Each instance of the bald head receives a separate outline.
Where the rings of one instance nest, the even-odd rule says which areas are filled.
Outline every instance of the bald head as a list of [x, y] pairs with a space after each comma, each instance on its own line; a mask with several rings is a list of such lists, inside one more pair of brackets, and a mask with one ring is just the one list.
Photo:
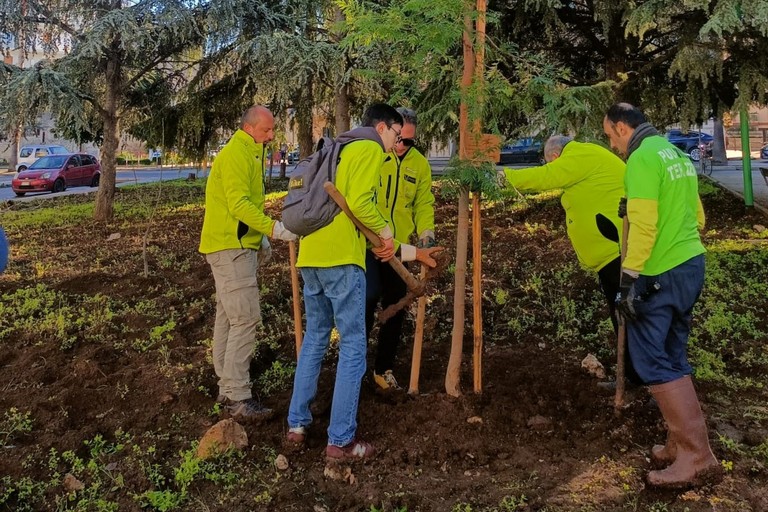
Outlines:
[[571, 137], [559, 135], [556, 135], [549, 138], [546, 142], [544, 148], [544, 159], [548, 164], [560, 156], [565, 145], [573, 140]]
[[256, 105], [247, 109], [243, 114], [241, 118], [240, 128], [247, 133], [258, 143], [267, 143], [274, 139], [274, 119], [273, 115], [269, 109], [260, 105]]

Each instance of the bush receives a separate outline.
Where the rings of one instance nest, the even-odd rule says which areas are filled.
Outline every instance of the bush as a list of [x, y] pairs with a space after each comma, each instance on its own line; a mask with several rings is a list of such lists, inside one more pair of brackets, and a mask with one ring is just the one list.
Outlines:
[[116, 162], [117, 165], [126, 165], [127, 162], [125, 158], [121, 157], [117, 157]]
[[152, 164], [152, 160], [150, 159], [141, 159], [140, 162], [141, 165], [150, 165]]

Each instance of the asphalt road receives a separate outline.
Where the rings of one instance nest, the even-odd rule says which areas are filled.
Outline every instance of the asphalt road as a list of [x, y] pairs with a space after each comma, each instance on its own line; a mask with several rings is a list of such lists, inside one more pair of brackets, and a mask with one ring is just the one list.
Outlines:
[[[136, 169], [118, 169], [116, 179], [118, 187], [134, 184], [147, 183], [163, 180], [186, 178], [189, 173], [195, 173], [196, 169], [187, 167], [183, 168], [142, 168]], [[15, 173], [0, 173], [0, 201], [12, 200], [17, 201], [27, 201], [67, 195], [95, 192], [96, 189], [86, 186], [71, 187], [63, 192], [54, 194], [49, 192], [37, 193], [28, 193], [23, 197], [16, 197], [10, 186]], [[201, 171], [198, 175], [202, 177], [205, 174]]]

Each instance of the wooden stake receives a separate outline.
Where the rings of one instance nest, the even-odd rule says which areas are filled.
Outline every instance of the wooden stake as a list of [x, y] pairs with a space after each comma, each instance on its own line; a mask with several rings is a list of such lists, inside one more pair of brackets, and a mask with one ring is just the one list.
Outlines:
[[[421, 296], [418, 301], [415, 325], [415, 331], [410, 378], [408, 394], [419, 394], [419, 381], [421, 360], [423, 339], [425, 315], [426, 309], [426, 296]], [[422, 282], [426, 279], [427, 270], [427, 266], [422, 263], [420, 278]]]
[[[617, 363], [616, 380], [616, 388], [614, 402], [615, 415], [620, 416], [624, 404], [625, 382], [625, 365], [626, 339], [627, 335], [626, 322], [622, 315], [618, 313]], [[628, 218], [625, 214], [623, 221], [621, 248], [621, 254], [620, 258], [623, 268], [623, 263], [627, 250], [627, 241], [629, 230], [629, 223]], [[620, 268], [620, 278], [622, 271]]]
[[296, 265], [297, 259], [296, 245], [294, 241], [289, 241], [289, 253], [291, 277], [293, 305], [294, 327], [295, 337], [296, 353], [297, 361], [300, 353], [303, 339], [302, 319], [300, 303], [300, 298], [298, 272]]
[[473, 192], [472, 230], [473, 242], [473, 310], [474, 346], [473, 359], [474, 381], [474, 392], [477, 394], [482, 393], [482, 361], [483, 339], [482, 316], [482, 288], [481, 284], [482, 274], [481, 247], [481, 196], [480, 192]]

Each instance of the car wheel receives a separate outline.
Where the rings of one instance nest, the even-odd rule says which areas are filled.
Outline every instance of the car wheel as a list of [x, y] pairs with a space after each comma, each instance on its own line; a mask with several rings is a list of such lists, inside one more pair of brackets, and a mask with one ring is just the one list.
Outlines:
[[699, 148], [698, 147], [694, 147], [689, 150], [689, 155], [692, 160], [696, 162], [700, 160], [701, 156], [701, 152]]
[[93, 187], [98, 187], [99, 185], [100, 178], [100, 174], [97, 174], [93, 176], [90, 186]]
[[22, 172], [26, 170], [27, 168], [27, 166], [22, 165], [21, 167], [20, 165], [17, 172]]
[[52, 192], [55, 193], [62, 192], [66, 189], [65, 183], [63, 179], [57, 179], [54, 183]]
[[19, 197], [23, 197], [25, 194], [25, 192], [18, 192], [14, 191], [15, 195]]

